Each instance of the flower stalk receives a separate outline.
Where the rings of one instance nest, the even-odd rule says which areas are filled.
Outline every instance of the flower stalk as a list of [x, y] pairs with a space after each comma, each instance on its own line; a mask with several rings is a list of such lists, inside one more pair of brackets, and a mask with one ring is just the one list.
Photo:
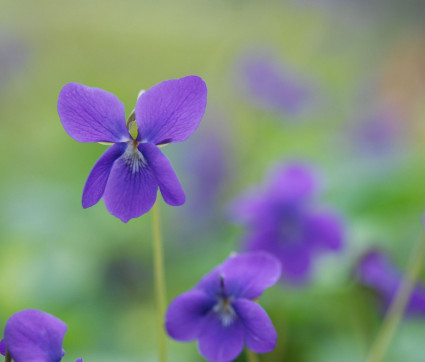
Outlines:
[[6, 351], [5, 356], [5, 362], [12, 362], [12, 359], [9, 353], [7, 352], [9, 351]]
[[157, 324], [158, 346], [158, 360], [161, 362], [165, 362], [167, 358], [166, 349], [166, 335], [163, 323], [166, 309], [166, 292], [164, 271], [163, 250], [161, 231], [160, 216], [158, 202], [156, 202], [153, 207], [153, 249], [154, 271], [154, 278], [155, 294], [157, 313]]
[[384, 358], [392, 339], [403, 316], [407, 305], [424, 262], [425, 256], [425, 238], [421, 237], [413, 249], [408, 268], [399, 287], [396, 295], [386, 315], [381, 329], [374, 343], [366, 360], [366, 362], [381, 362]]
[[246, 348], [246, 357], [248, 362], [259, 362], [259, 359], [255, 352], [254, 352], [248, 348]]

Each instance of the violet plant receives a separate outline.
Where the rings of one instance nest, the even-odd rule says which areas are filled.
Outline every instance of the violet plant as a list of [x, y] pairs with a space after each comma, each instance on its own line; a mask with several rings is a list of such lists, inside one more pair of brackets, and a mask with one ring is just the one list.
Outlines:
[[169, 334], [173, 339], [184, 342], [198, 340], [198, 347], [201, 355], [210, 361], [219, 362], [231, 361], [241, 353], [245, 344], [251, 350], [258, 353], [266, 353], [274, 349], [277, 341], [277, 335], [272, 323], [266, 312], [256, 301], [262, 294], [264, 290], [273, 285], [279, 280], [281, 270], [279, 261], [270, 254], [262, 252], [256, 252], [232, 256], [203, 277], [193, 289], [175, 298], [169, 306], [166, 315], [166, 328]]
[[[26, 362], [60, 362], [65, 354], [65, 350], [62, 347], [64, 337], [67, 330], [66, 324], [56, 317], [52, 315], [39, 310], [28, 309], [18, 312], [12, 315], [8, 320], [5, 326], [4, 333], [4, 338], [0, 343], [0, 353], [5, 356], [5, 361]], [[78, 358], [75, 362], [82, 362], [82, 358]]]
[[292, 164], [285, 166], [278, 166], [271, 174], [263, 188], [249, 191], [234, 202], [231, 207], [231, 212], [235, 219], [247, 225], [247, 231], [241, 247], [243, 251], [266, 251], [277, 257], [282, 264], [282, 280], [293, 285], [303, 284], [310, 279], [314, 260], [319, 254], [326, 252], [339, 252], [343, 245], [343, 227], [340, 218], [332, 212], [322, 210], [313, 206], [311, 202], [316, 189], [316, 182], [312, 171], [306, 166], [299, 164]]
[[[146, 213], [155, 205], [158, 187], [166, 203], [173, 206], [182, 205], [185, 201], [185, 195], [181, 185], [169, 161], [159, 148], [170, 143], [184, 141], [196, 130], [204, 114], [207, 101], [207, 88], [205, 83], [199, 76], [188, 76], [183, 78], [164, 81], [145, 91], [140, 92], [134, 109], [126, 122], [124, 106], [115, 95], [101, 89], [88, 87], [77, 83], [70, 83], [64, 86], [59, 95], [57, 108], [63, 126], [68, 134], [78, 142], [96, 142], [112, 144], [97, 161], [88, 177], [83, 191], [82, 204], [84, 208], [93, 207], [102, 197], [108, 211], [125, 223]], [[158, 349], [160, 362], [166, 360], [166, 339], [162, 321], [166, 306], [166, 298], [163, 255], [158, 206], [153, 209], [153, 224], [155, 283], [158, 317]]]
[[[375, 250], [371, 250], [362, 256], [356, 267], [356, 275], [360, 283], [366, 287], [371, 289], [376, 292], [380, 306], [386, 311], [393, 301], [402, 282], [402, 274], [393, 264], [386, 253]], [[407, 303], [405, 313], [412, 316], [420, 316], [425, 317], [425, 285], [417, 284], [411, 293]]]

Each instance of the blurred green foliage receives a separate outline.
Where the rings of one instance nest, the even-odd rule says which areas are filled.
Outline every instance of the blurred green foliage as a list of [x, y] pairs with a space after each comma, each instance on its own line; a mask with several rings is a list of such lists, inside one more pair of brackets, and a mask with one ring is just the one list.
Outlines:
[[[346, 246], [341, 256], [326, 256], [317, 261], [315, 278], [308, 286], [297, 289], [279, 285], [266, 292], [260, 303], [268, 310], [280, 334], [277, 350], [260, 358], [264, 361], [358, 361], [363, 358], [381, 323], [371, 294], [357, 286], [350, 273], [359, 255], [373, 244], [389, 251], [400, 268], [404, 267], [413, 242], [424, 233], [419, 222], [425, 205], [425, 146], [425, 96], [425, 54], [423, 25], [415, 21], [415, 2], [408, 2], [403, 17], [396, 18], [397, 8], [376, 9], [365, 2], [323, 1], [321, 6], [312, 1], [123, 1], [1, 1], [0, 34], [12, 34], [26, 50], [24, 59], [8, 70], [0, 85], [0, 327], [11, 314], [24, 308], [37, 308], [56, 315], [69, 325], [64, 345], [69, 361], [83, 355], [85, 361], [155, 361], [154, 301], [152, 297], [151, 214], [125, 224], [108, 214], [102, 203], [84, 211], [79, 200], [87, 174], [106, 146], [94, 144], [79, 144], [65, 134], [56, 111], [58, 92], [69, 81], [105, 89], [117, 95], [126, 105], [127, 116], [133, 109], [138, 92], [166, 79], [196, 74], [204, 78], [209, 88], [208, 124], [224, 122], [214, 118], [215, 110], [224, 115], [231, 175], [224, 184], [214, 212], [221, 216], [197, 230], [187, 208], [172, 208], [161, 202], [165, 238], [168, 293], [170, 299], [192, 287], [199, 278], [235, 250], [244, 231], [226, 218], [226, 207], [231, 200], [248, 187], [260, 182], [273, 163], [294, 159], [309, 162], [321, 173], [324, 188], [319, 202], [340, 211], [346, 220]], [[260, 110], [239, 94], [235, 82], [235, 60], [245, 49], [270, 48], [290, 67], [311, 81], [321, 100], [320, 105], [297, 120]], [[384, 104], [397, 105], [400, 130], [397, 146], [382, 155], [351, 146], [350, 123]], [[407, 320], [402, 324], [387, 361], [422, 361], [425, 357], [421, 342], [425, 327], [425, 320]], [[169, 340], [170, 361], [201, 361], [194, 343], [182, 344]], [[174, 159], [185, 156], [183, 144], [171, 144], [164, 151]], [[175, 168], [186, 186], [192, 177]], [[186, 216], [183, 226], [179, 214]], [[185, 187], [189, 199], [193, 193]]]

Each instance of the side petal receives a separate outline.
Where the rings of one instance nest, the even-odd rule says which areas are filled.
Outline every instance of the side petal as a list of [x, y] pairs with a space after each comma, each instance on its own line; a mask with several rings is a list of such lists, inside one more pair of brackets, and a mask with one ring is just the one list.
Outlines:
[[169, 80], [159, 83], [142, 94], [138, 99], [135, 110], [137, 122], [142, 141], [157, 144], [164, 144], [172, 142], [179, 142], [183, 141], [191, 135], [197, 128], [202, 118], [205, 111], [207, 100], [207, 88], [205, 83], [199, 76], [188, 76], [183, 78]]
[[164, 155], [158, 147], [151, 143], [143, 143], [139, 145], [139, 149], [143, 154], [154, 173], [161, 193], [166, 203], [173, 206], [179, 206], [185, 203], [185, 194], [168, 158]]
[[3, 338], [0, 342], [0, 354], [4, 356], [6, 352], [4, 339]]
[[277, 341], [277, 333], [269, 317], [263, 308], [255, 302], [243, 299], [237, 299], [231, 304], [245, 327], [245, 341], [248, 348], [257, 353], [266, 353], [271, 351], [275, 348]]
[[5, 347], [15, 362], [40, 361], [60, 361], [62, 357], [62, 342], [67, 329], [66, 324], [52, 315], [36, 310], [24, 310], [11, 316], [6, 324], [4, 333]]
[[310, 243], [314, 244], [314, 248], [315, 247], [319, 249], [332, 250], [336, 251], [340, 250], [343, 244], [343, 226], [341, 221], [335, 216], [328, 213], [317, 213], [317, 214], [309, 216], [308, 220], [309, 236]]
[[116, 161], [113, 166], [108, 179], [103, 197], [104, 202], [107, 209], [110, 213], [120, 219], [125, 223], [131, 219], [136, 218], [149, 211], [156, 201], [158, 185], [154, 173], [145, 160], [141, 159], [133, 160], [132, 155], [128, 156], [127, 152]]
[[224, 325], [215, 313], [209, 313], [206, 317], [199, 336], [198, 347], [200, 352], [203, 357], [210, 361], [217, 362], [225, 362], [234, 360], [243, 350], [244, 340], [244, 328], [242, 323], [237, 319], [233, 321], [230, 325]]
[[126, 126], [125, 110], [123, 103], [114, 95], [108, 92], [98, 88], [92, 88], [81, 84], [73, 83], [69, 83], [64, 86], [60, 92], [57, 107], [58, 113], [65, 131], [78, 142], [121, 142], [131, 139]]
[[213, 298], [200, 291], [194, 290], [183, 294], [175, 298], [170, 304], [167, 310], [165, 318], [165, 326], [170, 337], [179, 341], [190, 341], [196, 339], [198, 336], [205, 317], [212, 308], [215, 302]]
[[231, 257], [224, 262], [221, 267], [221, 275], [223, 278], [226, 291], [231, 295], [237, 297], [241, 297], [249, 299], [255, 299], [259, 297], [265, 289], [273, 285], [279, 280], [281, 273], [281, 266], [279, 262], [275, 257], [268, 253], [259, 251], [260, 252], [242, 254]]
[[125, 151], [128, 146], [124, 143], [116, 143], [107, 150], [103, 154], [96, 163], [89, 175], [84, 187], [82, 199], [82, 204], [85, 209], [94, 205], [100, 200], [104, 193], [108, 178], [114, 163]]

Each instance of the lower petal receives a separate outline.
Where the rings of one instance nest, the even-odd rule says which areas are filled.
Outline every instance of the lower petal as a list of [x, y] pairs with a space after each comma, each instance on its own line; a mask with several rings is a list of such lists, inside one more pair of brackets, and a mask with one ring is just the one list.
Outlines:
[[231, 304], [245, 327], [245, 341], [248, 348], [257, 353], [266, 353], [271, 351], [275, 348], [277, 341], [277, 333], [269, 317], [262, 307], [253, 301], [242, 299], [238, 299]]
[[154, 173], [162, 195], [166, 203], [173, 206], [179, 206], [185, 203], [185, 195], [181, 185], [168, 159], [157, 146], [151, 143], [143, 143], [139, 145], [139, 149], [143, 154]]
[[278, 250], [276, 256], [281, 262], [282, 268], [282, 280], [286, 283], [294, 285], [298, 285], [306, 283], [309, 279], [311, 275], [312, 264], [311, 255], [311, 251], [308, 245], [299, 245], [285, 248]]
[[99, 159], [94, 166], [88, 177], [83, 191], [82, 204], [85, 209], [96, 204], [100, 200], [104, 193], [108, 178], [114, 163], [125, 151], [127, 145], [124, 143], [116, 143], [107, 150], [104, 153]]
[[154, 174], [151, 168], [147, 165], [146, 161], [141, 161], [137, 165], [129, 163], [123, 155], [114, 164], [109, 176], [103, 197], [107, 210], [112, 214], [126, 223], [132, 218], [136, 218], [149, 211], [155, 203], [157, 194], [158, 185]]
[[244, 343], [244, 328], [242, 323], [237, 319], [233, 321], [230, 325], [224, 325], [215, 313], [210, 313], [205, 319], [199, 336], [198, 347], [202, 356], [209, 360], [209, 361], [218, 362], [232, 361], [242, 352]]
[[200, 329], [206, 315], [212, 308], [215, 302], [213, 298], [200, 291], [190, 291], [183, 294], [174, 299], [169, 306], [165, 318], [165, 326], [168, 333], [171, 337], [179, 341], [190, 341], [195, 339], [198, 337]]

